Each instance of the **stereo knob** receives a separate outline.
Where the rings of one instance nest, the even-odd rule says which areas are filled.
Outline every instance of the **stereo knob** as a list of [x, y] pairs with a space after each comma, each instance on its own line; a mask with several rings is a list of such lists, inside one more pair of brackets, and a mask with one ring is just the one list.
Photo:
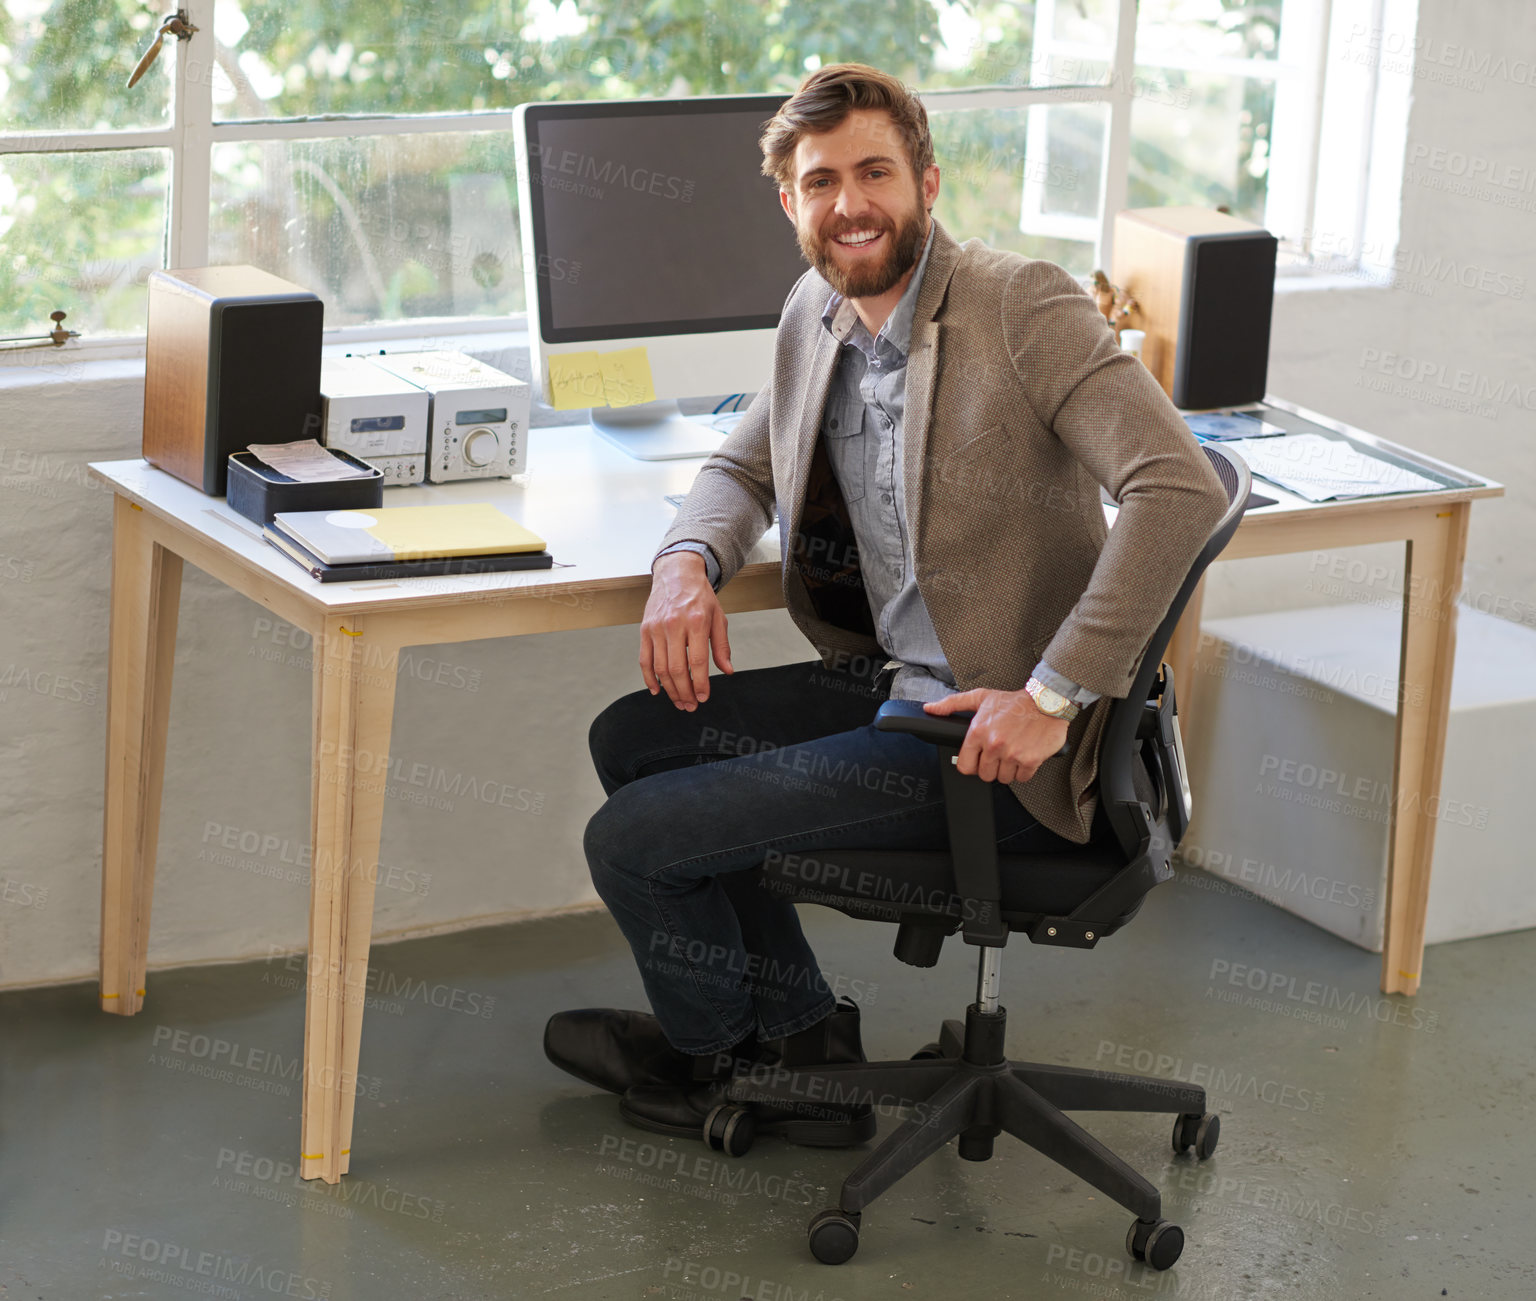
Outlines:
[[495, 458], [499, 449], [498, 438], [494, 431], [484, 428], [478, 428], [469, 433], [463, 442], [462, 453], [465, 461], [472, 467], [479, 468], [489, 465]]

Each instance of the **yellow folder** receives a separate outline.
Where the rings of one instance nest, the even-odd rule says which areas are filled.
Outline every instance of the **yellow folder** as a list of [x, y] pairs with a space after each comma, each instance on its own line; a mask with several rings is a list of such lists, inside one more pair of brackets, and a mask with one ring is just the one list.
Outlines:
[[544, 551], [545, 541], [490, 503], [466, 503], [462, 504], [277, 513], [274, 521], [287, 533], [328, 564], [339, 564]]

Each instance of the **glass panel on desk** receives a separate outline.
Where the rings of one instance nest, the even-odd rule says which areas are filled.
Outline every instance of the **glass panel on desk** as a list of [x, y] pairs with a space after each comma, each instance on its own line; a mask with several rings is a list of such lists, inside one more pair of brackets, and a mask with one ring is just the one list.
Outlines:
[[[168, 149], [140, 149], [96, 152], [0, 155], [0, 228], [5, 252], [0, 257], [0, 334], [37, 335], [52, 327], [49, 314], [58, 308], [69, 312], [63, 326], [89, 334], [143, 334], [147, 310], [146, 281], [150, 271], [163, 267], [170, 161]], [[43, 366], [44, 349], [27, 349], [3, 354], [6, 366]]]
[[1397, 450], [1382, 447], [1363, 439], [1358, 439], [1328, 426], [1319, 424], [1300, 415], [1266, 404], [1244, 410], [1284, 429], [1289, 434], [1309, 434], [1346, 444], [1364, 456], [1379, 459], [1399, 468], [1421, 475], [1448, 488], [1476, 487], [1481, 481], [1462, 477], [1431, 464], [1422, 462], [1411, 455], [1411, 449]]

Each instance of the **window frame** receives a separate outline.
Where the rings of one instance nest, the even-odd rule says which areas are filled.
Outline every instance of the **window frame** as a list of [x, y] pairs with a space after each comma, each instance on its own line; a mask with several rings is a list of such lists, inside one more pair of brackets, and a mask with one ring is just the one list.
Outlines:
[[[1308, 224], [1300, 215], [1315, 211], [1323, 94], [1326, 78], [1332, 0], [1280, 0], [1281, 45], [1273, 58], [1235, 58], [1205, 59], [1163, 51], [1141, 55], [1123, 76], [1118, 62], [1112, 75], [1116, 83], [1124, 85], [1131, 100], [1137, 97], [1136, 69], [1167, 71], [1198, 71], [1224, 77], [1270, 82], [1275, 86], [1276, 102], [1269, 144], [1280, 132], [1306, 142], [1306, 148], [1290, 156], [1287, 173], [1279, 185], [1267, 184], [1264, 223], [1270, 230], [1306, 232]], [[1031, 234], [1077, 240], [1089, 239], [1096, 219], [1047, 212], [1040, 170], [1025, 176], [1021, 229]], [[1103, 62], [1104, 49], [1055, 37], [1055, 13], [1059, 0], [1040, 0], [1037, 10], [1036, 60], [1061, 58]], [[1048, 146], [1048, 122], [1043, 115], [1029, 121], [1027, 154], [1042, 155]]]
[[[450, 132], [480, 132], [512, 129], [512, 109], [401, 115], [384, 114], [222, 121], [214, 119], [212, 61], [206, 54], [212, 39], [216, 0], [182, 0], [188, 20], [199, 32], [186, 41], [175, 41], [171, 121], [162, 127], [121, 130], [0, 132], [0, 153], [93, 152], [151, 147], [168, 149], [171, 162], [164, 252], [167, 266], [201, 266], [208, 261], [213, 148], [226, 142], [353, 138]], [[1106, 83], [1019, 87], [994, 85], [924, 91], [921, 98], [930, 113], [986, 109], [1018, 109], [1035, 105], [1107, 103], [1100, 181], [1101, 207], [1096, 223], [1095, 264], [1107, 268], [1112, 258], [1114, 217], [1127, 203], [1138, 0], [1118, 0], [1111, 66]], [[525, 314], [507, 316], [424, 318], [339, 327], [325, 332], [328, 345], [417, 336], [425, 332], [468, 335], [525, 329]], [[72, 353], [102, 358], [142, 354], [142, 334], [81, 338], [65, 346]], [[1308, 161], [1308, 203], [1314, 203], [1322, 101], [1321, 82], [1313, 95], [1312, 149]], [[1327, 61], [1328, 11], [1343, 0], [1319, 0], [1325, 15], [1312, 65], [1321, 78]], [[1058, 0], [1039, 0], [1048, 23]]]

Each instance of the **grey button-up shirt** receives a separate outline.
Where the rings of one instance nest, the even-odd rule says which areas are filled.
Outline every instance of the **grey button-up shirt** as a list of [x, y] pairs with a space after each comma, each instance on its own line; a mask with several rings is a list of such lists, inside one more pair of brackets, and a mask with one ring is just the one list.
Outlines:
[[[934, 236], [931, 222], [923, 253], [897, 305], [873, 339], [849, 300], [834, 290], [823, 312], [822, 323], [841, 345], [819, 429], [850, 514], [878, 644], [899, 665], [889, 693], [893, 699], [936, 700], [956, 690], [955, 683], [916, 580], [906, 509], [903, 452], [906, 371], [915, 306]], [[1033, 672], [1043, 683], [1082, 705], [1098, 696], [1054, 672], [1042, 661]], [[710, 583], [718, 587], [719, 565], [706, 544], [682, 541], [667, 550], [690, 549], [703, 554]]]
[[915, 578], [906, 508], [903, 460], [906, 369], [914, 311], [932, 242], [931, 226], [922, 255], [898, 303], [873, 340], [850, 301], [834, 291], [823, 312], [822, 322], [841, 345], [822, 417], [821, 434], [851, 518], [860, 557], [860, 566], [874, 621], [876, 638], [887, 655], [902, 663], [890, 686], [893, 699], [938, 700], [956, 687]]

